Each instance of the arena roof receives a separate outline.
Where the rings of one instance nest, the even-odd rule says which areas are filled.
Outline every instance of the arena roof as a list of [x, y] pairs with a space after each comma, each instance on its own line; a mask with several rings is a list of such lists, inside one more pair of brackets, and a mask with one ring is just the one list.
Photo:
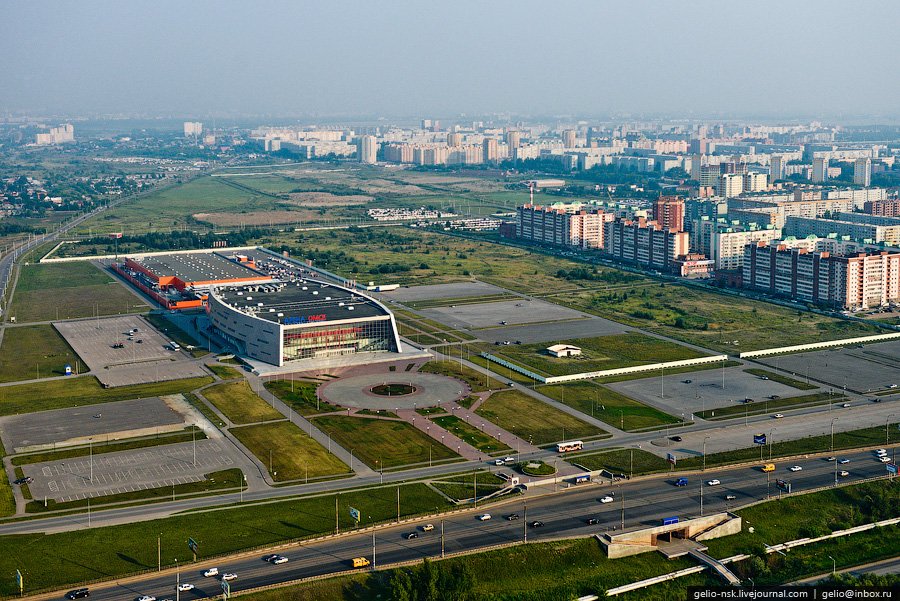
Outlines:
[[214, 292], [215, 296], [225, 303], [236, 309], [246, 313], [252, 313], [259, 318], [288, 325], [292, 325], [389, 315], [389, 312], [370, 299], [342, 288], [323, 282], [311, 280], [298, 280], [300, 281], [240, 286], [217, 286]]
[[214, 252], [199, 252], [195, 253], [172, 254], [149, 256], [131, 260], [143, 266], [158, 277], [175, 277], [187, 284], [194, 282], [209, 282], [233, 280], [247, 280], [262, 279], [266, 276], [238, 262]]

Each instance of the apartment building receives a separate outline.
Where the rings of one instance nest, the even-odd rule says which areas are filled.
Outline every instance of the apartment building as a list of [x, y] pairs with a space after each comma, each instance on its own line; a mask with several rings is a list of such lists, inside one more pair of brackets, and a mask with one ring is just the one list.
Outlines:
[[604, 252], [619, 260], [663, 270], [673, 269], [675, 260], [689, 253], [689, 234], [665, 228], [655, 222], [641, 218], [636, 221], [620, 220], [607, 222], [605, 226], [605, 241]]
[[[853, 240], [868, 240], [875, 243], [882, 242], [894, 246], [900, 244], [900, 223], [891, 225], [881, 225], [867, 221], [859, 222], [852, 220], [821, 219], [793, 216], [788, 216], [785, 221], [784, 231], [786, 235], [800, 237], [814, 235], [820, 237], [846, 237]], [[852, 214], [864, 217], [873, 217], [859, 214]]]
[[517, 208], [516, 237], [523, 239], [541, 243], [590, 249], [603, 249], [605, 242], [604, 224], [611, 221], [615, 218], [614, 214], [598, 210], [586, 210], [574, 205], [558, 207], [547, 207], [528, 204]]

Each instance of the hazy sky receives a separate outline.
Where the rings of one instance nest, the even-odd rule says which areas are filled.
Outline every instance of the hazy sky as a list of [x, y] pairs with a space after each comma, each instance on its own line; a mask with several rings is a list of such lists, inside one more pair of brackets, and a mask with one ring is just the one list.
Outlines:
[[659, 112], [691, 114], [732, 113], [785, 115], [898, 114], [900, 87], [896, 54], [896, 31], [900, 21], [900, 2], [855, 0], [565, 1], [500, 0], [427, 2], [359, 1], [235, 1], [159, 0], [71, 1], [3, 0], [0, 4], [0, 111], [169, 114], [202, 117], [213, 114], [444, 116], [486, 113], [599, 115], [619, 112]]

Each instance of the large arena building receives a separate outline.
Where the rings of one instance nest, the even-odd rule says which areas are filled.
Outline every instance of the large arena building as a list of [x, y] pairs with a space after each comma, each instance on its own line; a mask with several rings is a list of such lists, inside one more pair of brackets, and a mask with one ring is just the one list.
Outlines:
[[280, 255], [263, 248], [240, 248], [181, 253], [150, 253], [127, 258], [112, 268], [166, 308], [172, 310], [206, 308], [210, 333], [229, 345], [241, 356], [278, 367], [294, 361], [324, 359], [367, 353], [373, 361], [376, 353], [401, 353], [401, 344], [394, 316], [382, 303], [359, 291], [328, 281], [309, 265]]

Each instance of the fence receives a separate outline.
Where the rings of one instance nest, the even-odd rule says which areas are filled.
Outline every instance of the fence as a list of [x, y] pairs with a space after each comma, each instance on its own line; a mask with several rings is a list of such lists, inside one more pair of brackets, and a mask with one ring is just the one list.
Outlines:
[[807, 344], [772, 348], [753, 351], [743, 352], [739, 354], [739, 358], [749, 358], [782, 353], [787, 353], [824, 348], [865, 343], [877, 342], [900, 338], [900, 333], [891, 333], [845, 339], [834, 340]]

